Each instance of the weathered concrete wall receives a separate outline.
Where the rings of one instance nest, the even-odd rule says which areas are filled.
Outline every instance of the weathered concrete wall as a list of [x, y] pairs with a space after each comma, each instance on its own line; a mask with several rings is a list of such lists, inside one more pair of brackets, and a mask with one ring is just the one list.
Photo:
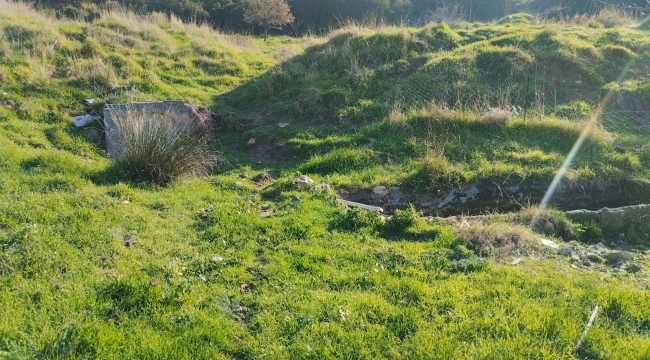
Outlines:
[[605, 231], [611, 233], [624, 233], [639, 236], [643, 236], [647, 237], [650, 232], [650, 205], [646, 204], [637, 205], [611, 209], [609, 208], [604, 208], [597, 211], [581, 210], [567, 211], [565, 213], [569, 219], [576, 222], [583, 223], [590, 221], [594, 221]]
[[162, 102], [148, 102], [121, 104], [109, 104], [104, 107], [104, 118], [107, 150], [109, 157], [114, 159], [120, 156], [122, 149], [118, 124], [124, 121], [136, 121], [151, 120], [155, 121], [170, 120], [175, 124], [182, 127], [193, 122], [199, 122], [207, 127], [210, 119], [205, 119], [208, 112], [207, 118], [211, 118], [209, 114], [215, 115], [203, 108], [198, 109], [190, 103], [179, 101], [164, 101]]
[[[538, 204], [543, 198], [549, 186], [550, 181], [518, 180], [510, 180], [507, 182], [499, 183], [491, 181], [463, 185], [437, 191], [420, 192], [405, 188], [378, 186], [370, 190], [350, 192], [341, 189], [339, 193], [343, 199], [375, 206], [382, 207], [387, 213], [391, 213], [396, 209], [402, 209], [412, 204], [426, 215], [445, 217], [459, 215], [478, 215], [493, 212], [502, 212], [517, 211], [528, 204]], [[580, 186], [561, 186], [551, 200], [550, 205], [561, 210], [613, 208], [637, 204], [650, 201], [650, 182], [642, 180], [620, 179], [602, 179], [595, 182], [586, 182]]]

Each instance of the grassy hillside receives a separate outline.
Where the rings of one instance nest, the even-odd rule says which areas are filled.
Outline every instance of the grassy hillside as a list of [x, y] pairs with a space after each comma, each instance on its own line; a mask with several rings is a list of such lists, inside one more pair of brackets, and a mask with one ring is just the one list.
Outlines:
[[[650, 82], [647, 70], [650, 52], [646, 45], [647, 32], [626, 27], [608, 28], [597, 22], [579, 24], [529, 23], [530, 19], [520, 14], [492, 24], [431, 25], [424, 28], [351, 28], [338, 31], [324, 44], [312, 48], [224, 96], [235, 106], [254, 106], [281, 122], [295, 122], [293, 130], [271, 131], [275, 140], [310, 158], [301, 162], [299, 169], [305, 173], [337, 174], [332, 181], [343, 186], [365, 188], [384, 183], [441, 188], [456, 183], [502, 179], [513, 173], [519, 178], [550, 180], [560, 166], [591, 113], [609, 89], [615, 93], [602, 123], [604, 127], [595, 130], [569, 171], [572, 178], [592, 179], [596, 177], [648, 177], [648, 129], [638, 117], [649, 110], [645, 89]], [[372, 149], [368, 150], [369, 139], [375, 139]], [[256, 128], [250, 134], [257, 134], [264, 130]]]
[[[643, 99], [646, 32], [630, 28], [602, 29], [598, 25], [509, 23], [427, 27], [420, 29], [348, 29], [323, 39], [271, 38], [268, 43], [253, 38], [226, 35], [157, 15], [139, 17], [124, 11], [108, 11], [93, 23], [59, 22], [16, 2], [0, 1], [0, 137], [0, 358], [145, 358], [150, 359], [333, 358], [557, 358], [622, 359], [650, 357], [647, 235], [641, 233], [629, 250], [636, 252], [633, 263], [605, 263], [606, 251], [591, 258], [592, 266], [570, 260], [539, 244], [540, 238], [550, 238], [578, 252], [597, 251], [587, 245], [601, 241], [611, 248], [621, 246], [619, 235], [603, 232], [594, 224], [574, 224], [556, 210], [545, 211], [532, 230], [533, 205], [516, 214], [480, 219], [424, 219], [412, 208], [396, 211], [390, 219], [371, 212], [343, 208], [334, 190], [394, 185], [432, 193], [465, 183], [521, 177], [548, 180], [558, 169], [604, 89], [615, 88], [620, 99]], [[71, 125], [70, 116], [86, 111], [83, 98], [98, 99], [88, 110], [99, 112], [104, 103], [182, 97], [225, 114], [214, 145], [228, 163], [204, 178], [177, 180], [166, 187], [128, 181], [116, 174], [102, 147]], [[575, 183], [617, 178], [649, 178], [647, 135], [629, 106], [644, 102], [622, 100], [611, 105], [602, 126], [594, 129], [568, 175]], [[630, 82], [612, 83], [623, 69], [607, 51], [638, 61], [630, 67]], [[293, 182], [300, 173], [328, 183], [333, 190], [312, 191]], [[572, 352], [595, 305], [601, 311], [578, 352]], [[532, 71], [548, 61], [559, 61], [570, 77]], [[563, 89], [559, 79], [588, 83], [588, 87]], [[511, 105], [527, 107], [527, 115], [510, 113]], [[510, 262], [521, 255], [523, 262], [515, 267]], [[521, 78], [531, 87], [521, 89]]]

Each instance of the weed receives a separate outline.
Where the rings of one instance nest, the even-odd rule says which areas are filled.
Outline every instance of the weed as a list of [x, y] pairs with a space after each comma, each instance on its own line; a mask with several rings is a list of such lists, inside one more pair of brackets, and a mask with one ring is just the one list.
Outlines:
[[388, 234], [394, 234], [403, 233], [411, 227], [417, 224], [421, 221], [420, 217], [420, 213], [411, 205], [403, 210], [396, 210], [394, 214], [390, 219], [385, 222], [384, 227], [384, 232]]

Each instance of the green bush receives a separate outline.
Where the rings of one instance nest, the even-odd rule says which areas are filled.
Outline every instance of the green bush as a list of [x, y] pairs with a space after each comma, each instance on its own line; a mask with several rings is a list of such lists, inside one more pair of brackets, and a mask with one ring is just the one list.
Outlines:
[[411, 205], [409, 207], [403, 210], [396, 210], [393, 216], [386, 222], [384, 226], [384, 230], [387, 234], [391, 234], [402, 233], [419, 222], [421, 214]]
[[343, 230], [356, 232], [357, 231], [368, 231], [372, 233], [376, 232], [383, 224], [381, 217], [378, 212], [365, 210], [355, 207], [343, 212], [335, 222], [335, 227]]
[[602, 238], [603, 232], [599, 225], [594, 221], [588, 221], [582, 226], [580, 239], [587, 243], [591, 243]]

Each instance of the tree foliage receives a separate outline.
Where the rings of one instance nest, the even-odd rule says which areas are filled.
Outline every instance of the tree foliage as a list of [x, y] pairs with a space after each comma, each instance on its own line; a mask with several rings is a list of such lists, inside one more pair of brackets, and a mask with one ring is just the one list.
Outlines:
[[[548, 17], [560, 16], [567, 17], [583, 14], [594, 14], [607, 7], [614, 7], [635, 15], [646, 16], [650, 10], [650, 3], [646, 0], [326, 0], [109, 0], [41, 0], [40, 6], [54, 8], [60, 15], [91, 20], [99, 16], [98, 8], [109, 3], [117, 3], [127, 7], [146, 12], [153, 11], [173, 13], [185, 21], [206, 22], [216, 27], [236, 31], [249, 29], [251, 23], [267, 34], [271, 28], [282, 28], [286, 31], [291, 30], [298, 35], [308, 31], [320, 33], [336, 28], [350, 20], [360, 21], [366, 18], [373, 17], [391, 23], [407, 23], [413, 25], [421, 25], [430, 21], [442, 22], [459, 20], [478, 21], [488, 21], [498, 19], [506, 15], [519, 12], [528, 12]], [[285, 26], [292, 23], [291, 29]]]
[[269, 29], [292, 23], [294, 19], [289, 6], [284, 0], [242, 0], [242, 5], [244, 10], [243, 14], [243, 18], [246, 23], [258, 26], [264, 30], [264, 39], [267, 39]]

